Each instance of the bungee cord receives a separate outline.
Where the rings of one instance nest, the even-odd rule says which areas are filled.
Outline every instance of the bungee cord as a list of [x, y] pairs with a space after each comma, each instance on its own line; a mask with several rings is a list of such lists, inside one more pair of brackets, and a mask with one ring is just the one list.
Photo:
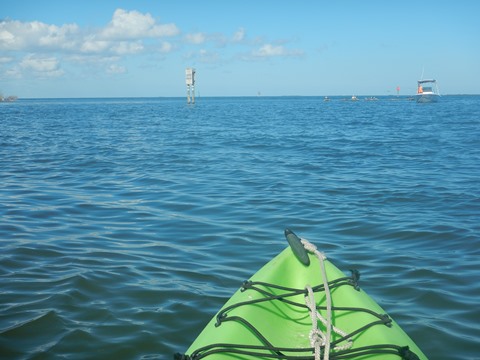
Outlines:
[[[252, 291], [259, 293], [262, 297], [236, 303], [224, 308], [217, 314], [215, 327], [219, 327], [225, 322], [236, 322], [241, 324], [246, 328], [260, 341], [262, 345], [253, 345], [222, 343], [215, 343], [199, 348], [189, 355], [179, 354], [174, 355], [174, 360], [200, 360], [216, 354], [227, 354], [254, 358], [293, 360], [347, 360], [372, 355], [390, 354], [395, 355], [404, 360], [419, 360], [418, 356], [407, 347], [390, 344], [378, 344], [354, 348], [354, 337], [371, 327], [379, 325], [391, 327], [392, 321], [388, 315], [377, 313], [371, 309], [351, 307], [340, 307], [332, 305], [331, 290], [344, 286], [350, 286], [358, 290], [359, 272], [353, 269], [351, 276], [328, 281], [325, 265], [326, 256], [307, 240], [302, 238], [297, 238], [306, 251], [313, 254], [318, 260], [322, 280], [321, 284], [313, 287], [307, 284], [301, 289], [294, 288], [258, 281], [245, 281], [241, 288], [241, 292]], [[295, 348], [274, 346], [249, 320], [237, 315], [229, 315], [233, 309], [276, 301], [308, 310], [312, 325], [308, 336], [311, 347], [303, 347]], [[344, 312], [361, 312], [373, 316], [371, 321], [348, 333], [334, 326], [332, 318], [333, 312], [339, 313]], [[321, 293], [325, 298], [325, 306], [316, 305], [315, 293]], [[305, 254], [299, 254], [299, 260], [306, 264]], [[304, 303], [291, 299], [303, 295]], [[299, 246], [294, 244], [295, 248], [294, 252], [299, 252]], [[332, 332], [337, 335], [332, 340]], [[326, 311], [323, 317], [321, 311]]]

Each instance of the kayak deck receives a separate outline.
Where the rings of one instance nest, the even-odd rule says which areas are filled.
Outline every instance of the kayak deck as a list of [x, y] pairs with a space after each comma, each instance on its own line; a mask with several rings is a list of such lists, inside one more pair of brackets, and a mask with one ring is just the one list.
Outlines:
[[386, 314], [383, 309], [358, 286], [359, 274], [353, 270], [351, 276], [346, 276], [328, 260], [319, 257], [320, 252], [308, 253], [308, 262], [301, 251], [291, 245], [264, 266], [232, 296], [196, 339], [187, 351], [187, 355], [176, 354], [175, 359], [273, 359], [411, 359], [426, 359], [425, 355], [400, 327]]

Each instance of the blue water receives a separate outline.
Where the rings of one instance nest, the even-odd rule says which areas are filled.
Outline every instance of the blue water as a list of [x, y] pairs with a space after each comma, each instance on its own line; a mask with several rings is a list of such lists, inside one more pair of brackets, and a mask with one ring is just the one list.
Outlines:
[[174, 352], [183, 352], [218, 309], [245, 280], [287, 245], [282, 232], [287, 226], [317, 245], [340, 269], [359, 268], [362, 287], [405, 329], [431, 359], [480, 359], [480, 96], [443, 96], [438, 104], [417, 104], [406, 99], [350, 102], [335, 98], [328, 102], [316, 97], [198, 98], [197, 104], [188, 106], [185, 99], [27, 99], [0, 105], [0, 359], [170, 359]]

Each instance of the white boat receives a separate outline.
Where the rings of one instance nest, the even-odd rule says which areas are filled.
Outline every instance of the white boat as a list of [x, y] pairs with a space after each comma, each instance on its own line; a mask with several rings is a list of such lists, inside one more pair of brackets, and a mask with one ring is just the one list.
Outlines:
[[439, 93], [436, 80], [432, 79], [427, 79], [425, 80], [418, 80], [417, 92], [415, 96], [417, 103], [424, 103], [437, 102], [439, 98]]

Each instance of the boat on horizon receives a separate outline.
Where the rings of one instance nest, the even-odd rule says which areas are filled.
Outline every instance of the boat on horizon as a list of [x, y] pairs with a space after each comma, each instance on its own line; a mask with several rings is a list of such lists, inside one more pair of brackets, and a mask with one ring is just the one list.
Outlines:
[[436, 80], [432, 79], [428, 79], [424, 80], [417, 80], [417, 93], [415, 94], [415, 98], [417, 103], [426, 103], [437, 102], [439, 98], [439, 93], [437, 84]]

